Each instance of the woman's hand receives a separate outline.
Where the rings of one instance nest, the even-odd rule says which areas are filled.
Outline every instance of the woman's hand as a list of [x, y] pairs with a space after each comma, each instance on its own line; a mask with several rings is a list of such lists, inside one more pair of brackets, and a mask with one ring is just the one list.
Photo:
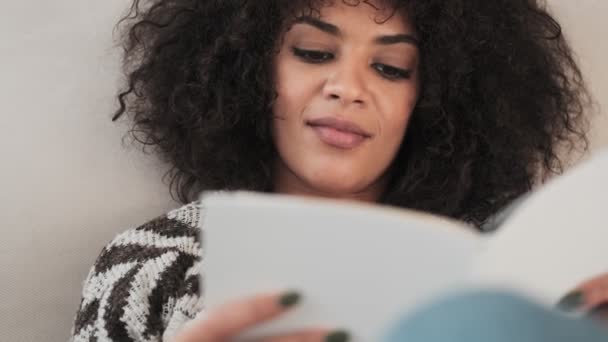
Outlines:
[[603, 322], [608, 323], [608, 273], [593, 278], [579, 285], [578, 287], [563, 298], [558, 305], [561, 308], [567, 311], [575, 311], [586, 312], [590, 316], [602, 320]]
[[[190, 322], [178, 335], [172, 342], [210, 342], [229, 341], [250, 328], [262, 323], [276, 318], [298, 303], [300, 295], [294, 292], [280, 294], [263, 294], [230, 302], [207, 314], [203, 320]], [[259, 342], [347, 342], [348, 334], [342, 331], [331, 331], [321, 328], [314, 328], [279, 336], [274, 336], [263, 339]]]

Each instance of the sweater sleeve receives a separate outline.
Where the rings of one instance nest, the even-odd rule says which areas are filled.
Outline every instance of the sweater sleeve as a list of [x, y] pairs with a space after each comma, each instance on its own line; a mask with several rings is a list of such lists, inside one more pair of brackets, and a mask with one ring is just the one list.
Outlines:
[[135, 229], [129, 230], [119, 235], [104, 248], [85, 280], [80, 303], [71, 333], [71, 341], [166, 341], [172, 336], [188, 321], [194, 318], [203, 308], [202, 298], [199, 287], [200, 264], [202, 251], [197, 223], [187, 211], [180, 209], [158, 218]]

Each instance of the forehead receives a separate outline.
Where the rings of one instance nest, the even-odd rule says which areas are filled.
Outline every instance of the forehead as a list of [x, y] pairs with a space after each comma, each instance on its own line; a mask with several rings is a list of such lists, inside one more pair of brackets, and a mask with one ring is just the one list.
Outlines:
[[397, 9], [387, 1], [359, 1], [354, 4], [343, 0], [338, 0], [334, 1], [323, 1], [319, 3], [313, 8], [308, 8], [298, 11], [296, 17], [309, 16], [337, 26], [342, 30], [355, 34], [368, 35], [373, 32], [375, 34], [386, 32], [387, 34], [394, 33], [413, 33], [414, 28], [406, 11], [404, 8]]

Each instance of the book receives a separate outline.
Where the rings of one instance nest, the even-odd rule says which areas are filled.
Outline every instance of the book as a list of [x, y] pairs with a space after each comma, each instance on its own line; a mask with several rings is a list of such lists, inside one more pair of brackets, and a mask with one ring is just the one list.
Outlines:
[[397, 318], [439, 298], [470, 289], [492, 288], [518, 293], [548, 307], [554, 307], [559, 299], [582, 282], [600, 274], [608, 273], [608, 229], [605, 222], [608, 190], [608, 153], [604, 152], [551, 180], [530, 194], [493, 233], [482, 234], [471, 226], [452, 219], [411, 210], [358, 202], [242, 192], [215, 192], [201, 194], [203, 243], [202, 284], [208, 311], [229, 300], [275, 289], [296, 289], [304, 294], [303, 302], [278, 320], [257, 327], [243, 335], [243, 339], [278, 334], [317, 325], [348, 329], [353, 335], [354, 341], [379, 341], [381, 335]]

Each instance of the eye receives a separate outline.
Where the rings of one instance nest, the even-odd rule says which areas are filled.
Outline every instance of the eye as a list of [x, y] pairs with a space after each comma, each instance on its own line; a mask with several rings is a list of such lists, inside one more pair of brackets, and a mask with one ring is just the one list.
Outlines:
[[372, 65], [383, 77], [393, 80], [404, 79], [409, 79], [411, 76], [411, 71], [402, 69], [379, 63], [376, 63]]
[[308, 63], [322, 63], [331, 59], [335, 56], [331, 53], [322, 51], [314, 50], [309, 50], [301, 49], [293, 46], [292, 50], [295, 56], [296, 56]]

